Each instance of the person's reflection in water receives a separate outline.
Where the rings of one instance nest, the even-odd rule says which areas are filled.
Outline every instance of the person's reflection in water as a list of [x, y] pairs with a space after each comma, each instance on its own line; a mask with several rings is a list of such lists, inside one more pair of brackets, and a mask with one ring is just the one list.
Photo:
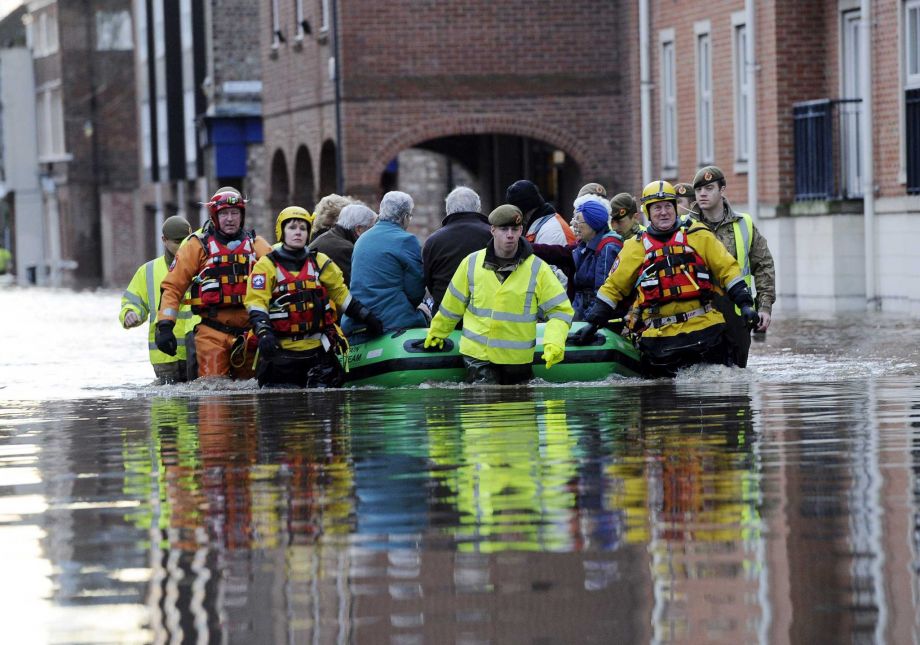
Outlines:
[[[650, 545], [656, 582], [656, 609], [656, 634], [663, 638], [693, 641], [749, 642], [757, 639], [759, 621], [767, 620], [756, 598], [765, 580], [757, 545], [762, 541], [759, 508], [760, 492], [750, 398], [743, 386], [726, 385], [722, 394], [711, 383], [703, 393], [696, 384], [662, 383], [642, 389], [641, 436], [651, 494], [648, 511], [651, 522]], [[732, 616], [731, 620], [711, 621], [714, 615]], [[682, 599], [681, 603], [673, 603], [674, 596]]]

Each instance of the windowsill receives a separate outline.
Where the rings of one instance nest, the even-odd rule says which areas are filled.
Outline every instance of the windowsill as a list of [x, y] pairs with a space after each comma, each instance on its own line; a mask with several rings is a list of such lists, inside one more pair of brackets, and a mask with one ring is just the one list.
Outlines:
[[44, 156], [39, 156], [37, 160], [39, 164], [40, 163], [50, 163], [69, 162], [73, 160], [73, 155], [69, 153], [54, 153]]
[[325, 44], [329, 39], [329, 31], [328, 27], [321, 27], [318, 33], [316, 38], [317, 42], [321, 44]]
[[740, 175], [744, 175], [748, 174], [749, 170], [749, 165], [747, 161], [736, 161], [733, 168], [735, 174]]
[[679, 170], [676, 168], [663, 168], [661, 171], [661, 179], [670, 180], [674, 180], [678, 179], [679, 175]]

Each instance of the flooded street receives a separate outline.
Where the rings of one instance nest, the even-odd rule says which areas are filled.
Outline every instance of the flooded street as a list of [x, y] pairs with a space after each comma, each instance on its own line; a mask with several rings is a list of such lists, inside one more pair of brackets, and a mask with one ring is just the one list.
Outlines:
[[914, 318], [881, 315], [799, 318], [779, 313], [765, 341], [753, 344], [749, 370], [709, 367], [687, 370], [672, 381], [616, 379], [591, 384], [260, 392], [254, 383], [153, 386], [145, 330], [122, 331], [117, 321], [119, 294], [14, 289], [0, 291], [0, 499], [0, 542], [7, 570], [0, 594], [4, 643], [631, 643], [654, 642], [721, 643], [920, 642], [920, 326]]

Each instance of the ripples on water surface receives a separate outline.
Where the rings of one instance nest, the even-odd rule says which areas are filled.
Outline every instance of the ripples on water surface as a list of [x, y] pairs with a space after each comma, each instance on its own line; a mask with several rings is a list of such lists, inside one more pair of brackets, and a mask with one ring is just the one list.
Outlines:
[[0, 294], [4, 312], [28, 305], [45, 311], [54, 296], [70, 317], [60, 325], [0, 323], [0, 538], [7, 570], [0, 594], [5, 642], [584, 642], [908, 642], [920, 640], [920, 485], [918, 332], [910, 319], [880, 316], [804, 320], [779, 317], [766, 342], [754, 344], [750, 370], [709, 367], [686, 371], [673, 381], [623, 380], [565, 387], [372, 389], [328, 392], [259, 392], [250, 381], [226, 389], [201, 385], [151, 387], [143, 331], [123, 332], [116, 323], [117, 294], [10, 290]]

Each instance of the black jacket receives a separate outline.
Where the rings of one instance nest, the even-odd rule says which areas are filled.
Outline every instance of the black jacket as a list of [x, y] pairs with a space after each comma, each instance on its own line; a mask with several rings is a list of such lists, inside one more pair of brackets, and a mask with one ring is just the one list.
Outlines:
[[442, 228], [434, 232], [425, 242], [422, 253], [425, 284], [435, 303], [433, 312], [437, 310], [456, 269], [464, 258], [471, 253], [485, 248], [492, 239], [491, 228], [486, 217], [480, 213], [468, 212], [450, 214], [442, 220]]
[[351, 260], [356, 238], [354, 232], [337, 225], [330, 229], [313, 240], [309, 245], [309, 249], [319, 251], [330, 257], [342, 271], [345, 283], [350, 288], [351, 266]]

